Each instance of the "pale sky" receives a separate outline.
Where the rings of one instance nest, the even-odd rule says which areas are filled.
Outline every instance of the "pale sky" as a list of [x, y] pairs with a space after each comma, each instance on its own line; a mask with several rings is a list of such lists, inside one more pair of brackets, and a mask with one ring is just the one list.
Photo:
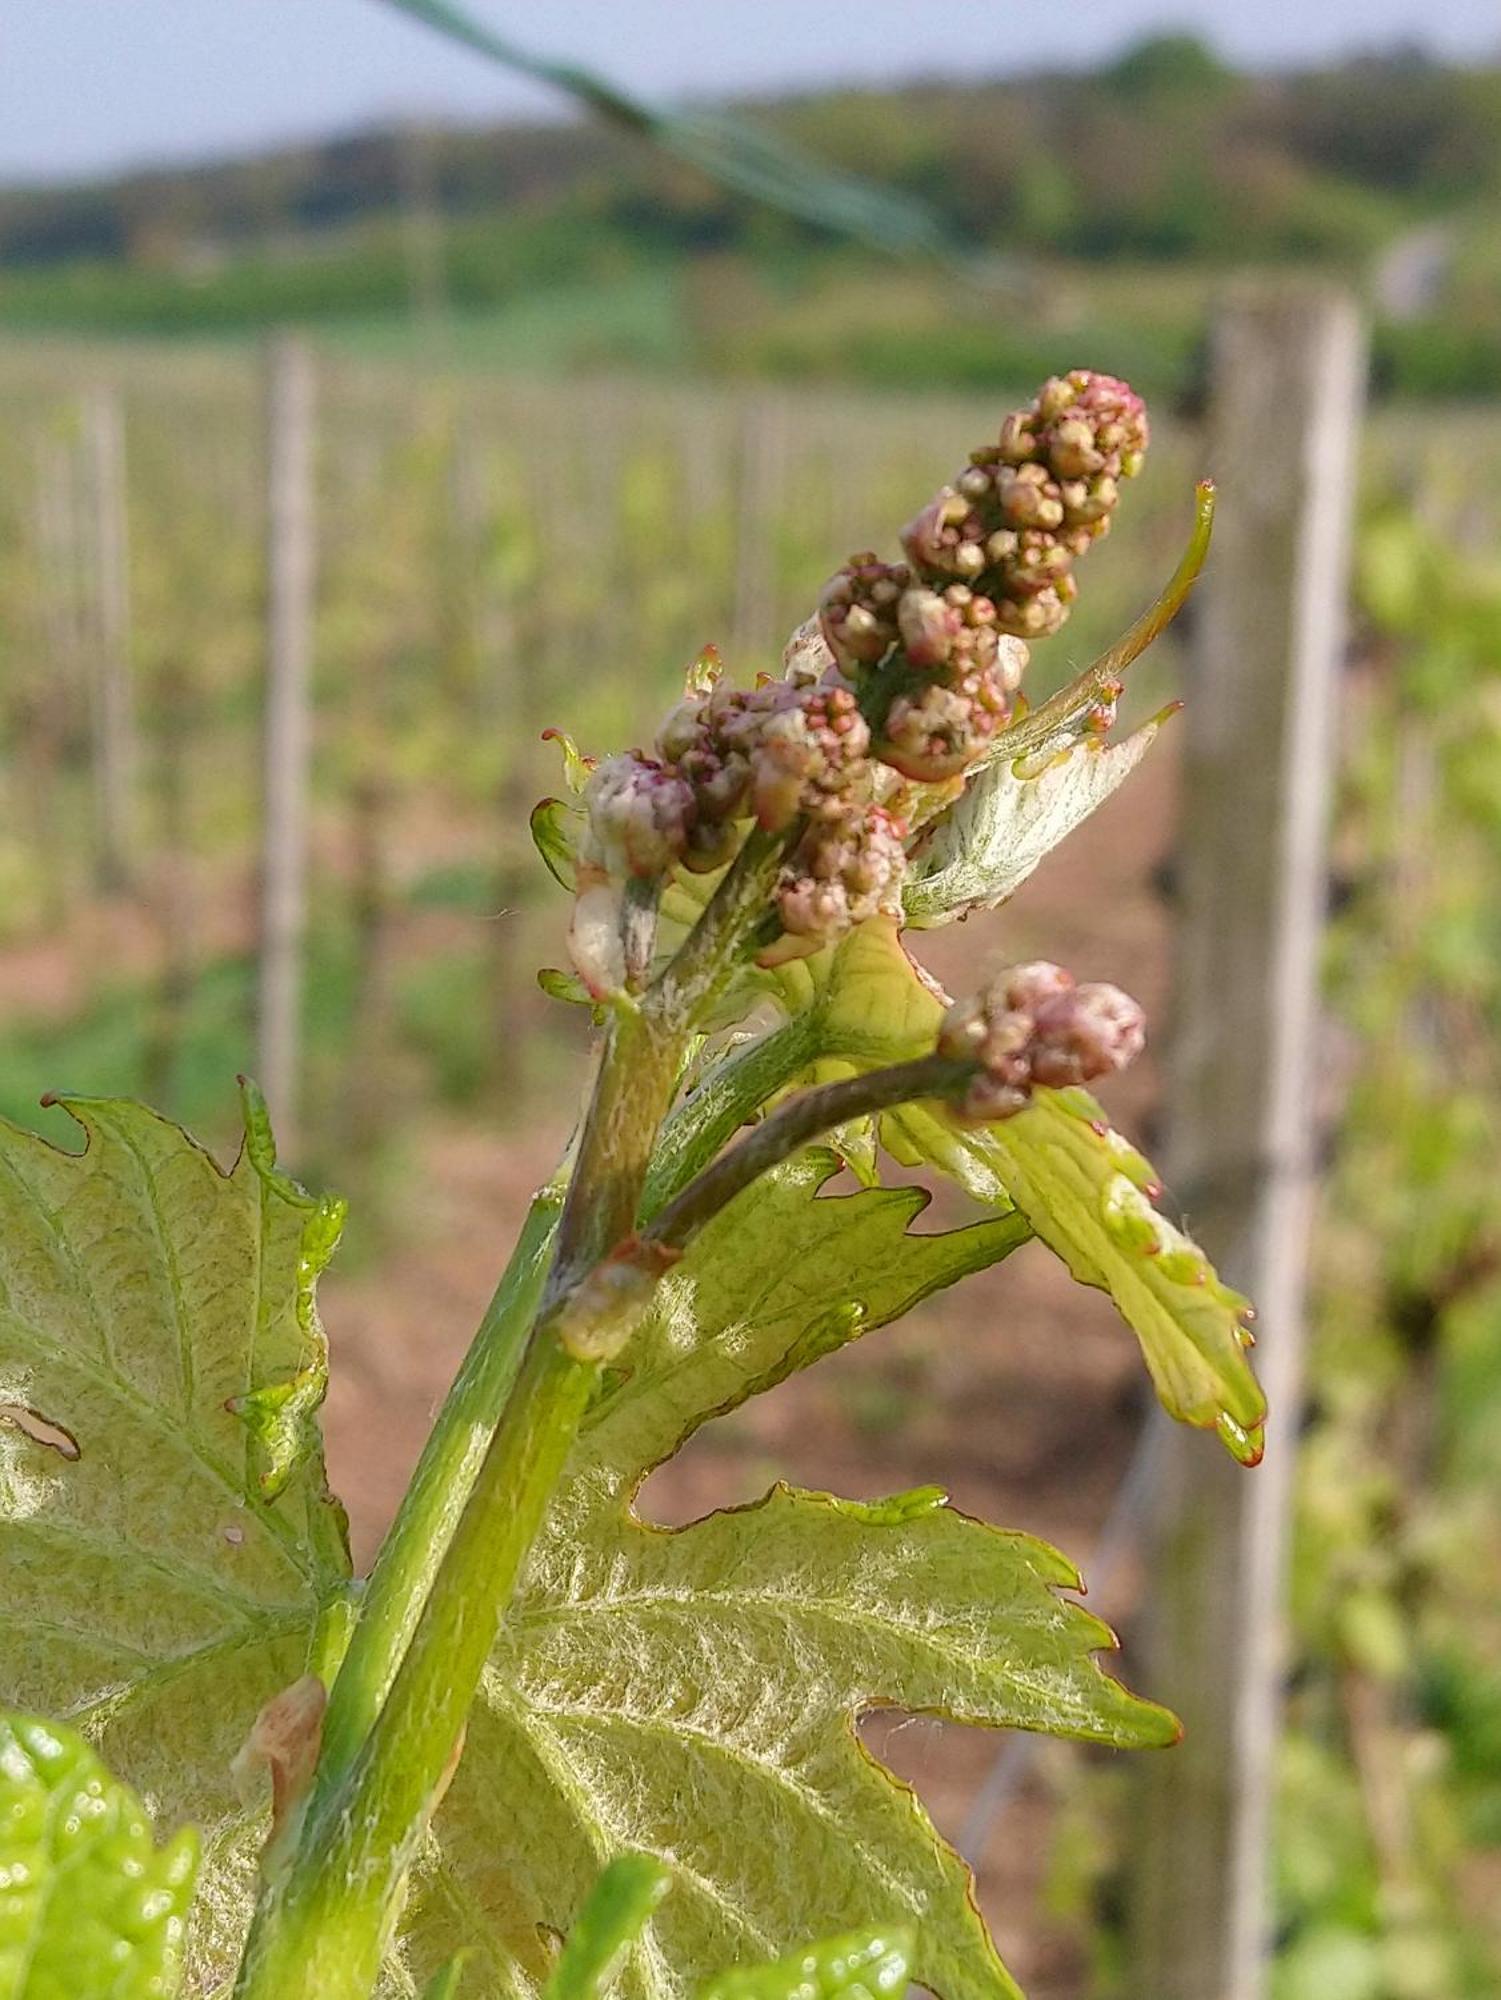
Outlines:
[[[521, 84], [374, 0], [0, 0], [0, 181], [38, 180], [264, 148], [397, 116], [464, 119], [545, 114], [558, 108], [553, 94]], [[1191, 27], [1236, 61], [1274, 67], [1412, 39], [1453, 60], [1501, 58], [1501, 11], [1496, 0], [1061, 0], [551, 0], [471, 0], [472, 11], [542, 53], [591, 62], [624, 84], [658, 97], [727, 96], [780, 87], [1089, 64], [1151, 29]]]

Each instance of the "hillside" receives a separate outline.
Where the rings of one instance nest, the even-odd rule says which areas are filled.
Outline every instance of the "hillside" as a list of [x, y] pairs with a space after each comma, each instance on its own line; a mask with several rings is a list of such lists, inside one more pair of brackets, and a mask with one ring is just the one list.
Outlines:
[[938, 369], [951, 383], [981, 385], [1029, 371], [1056, 335], [1097, 334], [1161, 387], [1187, 378], [1204, 295], [1229, 263], [1330, 267], [1368, 279], [1389, 308], [1377, 360], [1388, 385], [1414, 393], [1501, 393], [1501, 317], [1495, 304], [1501, 230], [1501, 69], [1459, 71], [1406, 50], [1324, 71], [1271, 77], [1234, 74], [1190, 37], [1163, 37], [1096, 73], [816, 95], [739, 107], [741, 115], [801, 148], [929, 203], [957, 244], [1031, 275], [1003, 304], [933, 274], [886, 264], [733, 193], [627, 133], [579, 122], [472, 129], [374, 131], [271, 155], [59, 188], [0, 192], [0, 325], [97, 333], [242, 336], [288, 318], [314, 323], [347, 340], [390, 347], [443, 319], [455, 356], [567, 365], [630, 364], [901, 380], [934, 373], [933, 326], [946, 329]]

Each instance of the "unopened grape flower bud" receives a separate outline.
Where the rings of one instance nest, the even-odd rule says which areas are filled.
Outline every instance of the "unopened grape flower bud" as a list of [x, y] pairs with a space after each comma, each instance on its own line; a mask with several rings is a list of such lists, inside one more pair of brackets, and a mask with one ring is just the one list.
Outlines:
[[1058, 1088], [1081, 1084], [1125, 1067], [1145, 1045], [1144, 1017], [1138, 1004], [1114, 986], [1095, 983], [1079, 986], [1065, 969], [1043, 960], [1004, 971], [975, 997], [956, 1003], [945, 1017], [938, 1038], [939, 1053], [980, 1066], [957, 1109], [962, 1120], [981, 1122], [1008, 1117], [1025, 1107], [1036, 1085]]
[[823, 634], [837, 662], [846, 669], [880, 663], [898, 640], [897, 608], [900, 598], [913, 579], [907, 566], [882, 563], [872, 551], [856, 555], [825, 586], [820, 601], [820, 621]]
[[591, 773], [581, 796], [586, 822], [579, 855], [581, 872], [599, 872], [612, 879], [648, 878], [666, 873], [683, 852], [696, 811], [692, 788], [671, 767], [633, 752], [607, 758]]
[[898, 621], [906, 662], [921, 670], [944, 669], [959, 673], [991, 668], [996, 659], [999, 642], [996, 607], [988, 598], [961, 584], [952, 584], [941, 592], [919, 585], [905, 591], [898, 605]]
[[1066, 969], [1050, 961], [1031, 961], [1009, 968], [992, 982], [992, 987], [999, 989], [1005, 1008], [1035, 1015], [1043, 1008], [1077, 990], [1074, 978]]
[[1043, 464], [1032, 462], [1007, 471], [997, 485], [997, 499], [1001, 517], [1007, 525], [1018, 530], [1035, 529], [1046, 532], [1058, 529], [1064, 524], [1064, 508], [1059, 484]]
[[1007, 684], [993, 660], [987, 667], [963, 674], [954, 681], [938, 681], [897, 696], [891, 703], [880, 739], [875, 746], [876, 756], [906, 777], [918, 782], [940, 782], [968, 770], [984, 756], [999, 729], [1009, 720], [1011, 709]]
[[1066, 1087], [1087, 1082], [1125, 1067], [1141, 1052], [1145, 1042], [1145, 1020], [1141, 1007], [1118, 987], [1107, 983], [1088, 983], [1049, 998], [1036, 1010], [1032, 1065], [1034, 1081], [1049, 1087]]
[[788, 825], [798, 813], [841, 812], [867, 786], [870, 734], [851, 689], [838, 682], [797, 688], [779, 682], [766, 692], [775, 694], [748, 754], [751, 769], [750, 801], [761, 827], [773, 831]]
[[881, 914], [899, 916], [906, 863], [904, 824], [880, 806], [868, 806], [812, 827], [795, 850], [777, 888], [777, 906], [786, 936], [761, 957], [763, 965], [776, 963], [839, 938], [853, 926]]
[[948, 581], [973, 582], [986, 568], [987, 516], [956, 486], [945, 486], [902, 531], [902, 544], [919, 577], [935, 585]]

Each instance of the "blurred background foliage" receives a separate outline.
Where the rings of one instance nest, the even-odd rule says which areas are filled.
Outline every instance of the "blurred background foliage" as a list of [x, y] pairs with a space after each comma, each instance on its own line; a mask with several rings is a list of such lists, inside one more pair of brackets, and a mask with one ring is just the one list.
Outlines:
[[1501, 566], [1448, 494], [1385, 493], [1361, 536], [1359, 594], [1367, 629], [1352, 699], [1341, 843], [1350, 896], [1331, 934], [1331, 977], [1346, 1085], [1323, 1212], [1293, 1600], [1298, 1641], [1280, 1854], [1285, 1939], [1276, 2000], [1485, 2000], [1501, 1980], [1501, 1380], [1501, 907]]
[[1213, 280], [1229, 265], [1336, 268], [1367, 288], [1376, 311], [1376, 382], [1387, 393], [1427, 397], [1501, 393], [1501, 69], [1452, 68], [1407, 48], [1302, 73], [1239, 75], [1191, 34], [1149, 37], [1095, 73], [1035, 73], [1002, 81], [819, 92], [742, 107], [748, 123], [929, 206], [957, 241], [1000, 263], [1021, 292], [1000, 314], [984, 287], [892, 265], [714, 183], [631, 134], [588, 122], [459, 129], [407, 125], [210, 166], [0, 194], [0, 322], [11, 328], [234, 338], [292, 319], [361, 351], [409, 351], [441, 311], [456, 360], [547, 369], [625, 365], [930, 388], [1004, 388], [1042, 373], [1060, 335], [1156, 396], [1189, 385]]

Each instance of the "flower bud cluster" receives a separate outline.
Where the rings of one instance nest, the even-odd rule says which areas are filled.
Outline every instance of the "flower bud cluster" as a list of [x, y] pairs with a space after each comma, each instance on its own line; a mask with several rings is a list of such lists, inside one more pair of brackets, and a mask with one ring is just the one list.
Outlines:
[[669, 767], [636, 751], [604, 758], [591, 773], [582, 794], [586, 822], [579, 852], [579, 865], [586, 873], [611, 879], [650, 878], [665, 873], [683, 852], [696, 814], [692, 788]]
[[1044, 384], [1031, 406], [1006, 417], [997, 442], [973, 451], [970, 464], [916, 516], [902, 536], [906, 552], [917, 575], [936, 585], [951, 581], [967, 585], [993, 602], [1000, 630], [1029, 640], [1049, 635], [1061, 626], [1077, 593], [1073, 562], [1108, 531], [1122, 481], [1139, 471], [1149, 438], [1144, 403], [1117, 378], [1078, 369]]
[[854, 555], [826, 586], [820, 600], [820, 620], [825, 638], [839, 665], [849, 673], [884, 660], [901, 638], [900, 609], [905, 594], [914, 586], [913, 572], [904, 564], [885, 564], [869, 551]]
[[1114, 985], [1095, 983], [1077, 985], [1067, 970], [1040, 960], [1004, 971], [974, 998], [956, 1003], [945, 1017], [938, 1039], [939, 1053], [980, 1065], [958, 1110], [963, 1119], [980, 1122], [1005, 1118], [1024, 1108], [1035, 1085], [1058, 1088], [1082, 1084], [1126, 1066], [1141, 1051], [1145, 1040], [1144, 1016], [1138, 1004]]
[[880, 910], [897, 911], [905, 861], [903, 826], [874, 805], [870, 733], [851, 686], [835, 672], [818, 679], [767, 681], [748, 691], [718, 683], [689, 692], [666, 719], [651, 757], [638, 751], [605, 760], [592, 774], [583, 794], [586, 825], [579, 856], [581, 882], [664, 875], [679, 862], [692, 869], [714, 869], [731, 858], [747, 817], [769, 832], [782, 831], [801, 818], [809, 822], [777, 889], [777, 907], [797, 950], [811, 950]]
[[694, 826], [713, 830], [749, 815], [766, 831], [780, 831], [802, 812], [816, 816], [840, 809], [854, 791], [867, 790], [870, 735], [853, 691], [840, 680], [811, 683], [767, 681], [750, 690], [735, 690], [722, 684], [687, 695], [668, 718], [659, 735], [657, 750], [692, 792]]
[[1144, 406], [1134, 390], [1112, 377], [1081, 370], [1047, 381], [1029, 406], [1006, 417], [996, 442], [972, 452], [970, 464], [921, 511], [903, 534], [907, 563], [885, 563], [872, 551], [858, 553], [826, 586], [819, 605], [822, 633], [840, 671], [856, 684], [878, 670], [884, 675], [885, 715], [879, 701], [866, 709], [880, 720], [873, 754], [915, 782], [940, 782], [958, 775], [984, 757], [994, 735], [1008, 723], [1027, 658], [1026, 641], [1058, 630], [1076, 594], [1073, 564], [1108, 529], [1122, 481], [1139, 470], [1148, 437]]
[[[1056, 630], [1074, 594], [1073, 563], [1108, 527], [1121, 481], [1137, 472], [1148, 437], [1143, 404], [1131, 389], [1112, 377], [1078, 371], [1049, 381], [906, 530], [904, 564], [861, 552], [825, 586], [817, 624], [795, 634], [784, 678], [739, 691], [714, 678], [707, 654], [651, 748], [607, 759], [582, 790], [586, 824], [578, 855], [580, 897], [592, 896], [578, 930], [592, 986], [608, 986], [620, 884], [664, 878], [676, 865], [707, 872], [731, 861], [749, 819], [770, 835], [800, 827], [775, 895], [785, 934], [773, 952], [812, 950], [876, 913], [897, 912], [905, 860], [903, 825], [880, 807], [877, 761], [916, 784], [946, 785], [973, 769], [1012, 719], [1032, 636]], [[1084, 988], [1043, 1016], [1010, 1007], [1003, 1035], [1020, 1038], [1009, 1075], [992, 1087], [1022, 1103], [1031, 1084], [1093, 1075], [1107, 989]]]
[[813, 823], [791, 856], [777, 887], [776, 900], [785, 935], [782, 949], [774, 947], [762, 963], [797, 955], [811, 941], [815, 947], [880, 914], [900, 916], [902, 884], [906, 867], [906, 826], [882, 807], [872, 806]]

